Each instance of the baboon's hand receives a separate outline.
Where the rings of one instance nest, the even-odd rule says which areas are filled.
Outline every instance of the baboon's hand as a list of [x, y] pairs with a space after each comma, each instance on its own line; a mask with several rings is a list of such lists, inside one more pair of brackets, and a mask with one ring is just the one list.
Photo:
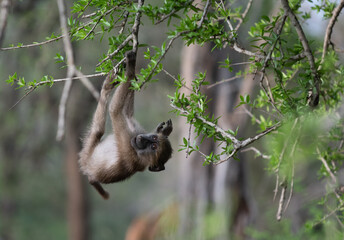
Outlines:
[[162, 132], [165, 136], [169, 136], [173, 129], [173, 127], [171, 119], [170, 119], [166, 122], [166, 126], [161, 130]]
[[156, 132], [159, 133], [162, 131], [163, 127], [165, 124], [165, 122], [161, 122], [156, 128]]

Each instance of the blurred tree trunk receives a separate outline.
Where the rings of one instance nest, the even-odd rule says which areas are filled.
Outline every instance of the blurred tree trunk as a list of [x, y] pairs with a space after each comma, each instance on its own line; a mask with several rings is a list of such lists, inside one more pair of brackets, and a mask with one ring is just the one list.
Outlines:
[[[179, 231], [180, 237], [192, 235], [195, 239], [203, 239], [202, 229], [204, 224], [205, 217], [208, 211], [213, 205], [213, 194], [214, 166], [203, 167], [203, 158], [198, 154], [192, 154], [185, 159], [185, 152], [182, 152], [180, 157], [181, 161], [181, 169], [180, 198], [181, 202], [180, 209], [180, 226]], [[194, 45], [188, 47], [184, 47], [182, 53], [181, 70], [181, 74], [185, 81], [188, 88], [191, 88], [191, 83], [198, 71], [206, 72], [206, 81], [212, 83], [216, 77], [216, 61], [210, 53], [212, 47], [208, 44], [202, 47]], [[191, 142], [193, 142], [193, 130], [188, 123], [187, 125], [184, 118], [180, 118], [181, 134], [181, 140], [184, 136], [187, 140], [190, 132], [191, 138]], [[206, 154], [210, 153], [214, 148], [212, 140], [205, 140], [200, 147], [200, 151]], [[215, 93], [214, 88], [210, 90], [202, 89], [209, 97], [209, 99], [214, 99]], [[212, 101], [209, 106], [209, 112], [213, 114], [215, 101]], [[189, 90], [184, 87], [184, 93], [189, 95]]]
[[[16, 150], [14, 144], [16, 136], [15, 132], [4, 131], [7, 132], [3, 135], [2, 139], [6, 139], [1, 144], [3, 148], [3, 152], [2, 167], [3, 176], [1, 180], [2, 189], [1, 190], [0, 208], [1, 212], [1, 220], [0, 218], [2, 228], [0, 230], [0, 240], [13, 240], [13, 231], [14, 217], [16, 213], [16, 193], [18, 182], [19, 182], [18, 161], [20, 153]], [[2, 121], [1, 126], [7, 126]], [[10, 96], [6, 99], [12, 99]], [[11, 92], [12, 96], [16, 95]], [[5, 100], [5, 98], [2, 99]], [[13, 130], [13, 128], [10, 129]]]
[[[85, 130], [86, 119], [89, 119], [89, 108], [85, 106], [88, 104], [84, 97], [81, 94], [83, 87], [79, 85], [72, 88], [68, 105], [69, 109], [67, 111], [65, 149], [66, 154], [65, 158], [66, 164], [68, 203], [67, 201], [67, 214], [69, 238], [71, 240], [87, 240], [89, 235], [88, 216], [88, 207], [83, 178], [79, 170], [78, 161], [78, 154], [81, 149], [81, 145], [80, 138]], [[80, 102], [85, 100], [85, 103]]]
[[[216, 214], [220, 220], [222, 227], [219, 234], [215, 239], [229, 239], [232, 235], [237, 239], [245, 239], [244, 230], [248, 223], [249, 218], [251, 201], [248, 194], [248, 187], [245, 174], [246, 172], [245, 160], [235, 161], [231, 160], [218, 166], [203, 166], [204, 159], [198, 153], [193, 153], [185, 159], [185, 152], [182, 152], [180, 157], [181, 161], [181, 182], [180, 197], [181, 201], [180, 212], [180, 227], [179, 231], [180, 237], [191, 236], [196, 239], [203, 239], [207, 228], [205, 221], [210, 214]], [[235, 100], [239, 95], [249, 94], [255, 82], [250, 79], [246, 81], [241, 80], [225, 84], [210, 88], [204, 87], [203, 92], [212, 100], [209, 106], [209, 113], [224, 117], [219, 123], [225, 130], [230, 128], [235, 130], [236, 126], [242, 126], [245, 121], [245, 115], [237, 116], [232, 115], [233, 108], [236, 105]], [[198, 46], [192, 45], [188, 47], [184, 47], [181, 63], [181, 72], [182, 76], [186, 82], [186, 86], [190, 87], [193, 79], [198, 71], [206, 72], [206, 80], [210, 84], [230, 77], [227, 70], [221, 70], [218, 66], [220, 61], [224, 61], [225, 54], [221, 52], [211, 52], [211, 45]], [[211, 140], [205, 140], [200, 147], [200, 151], [206, 154], [216, 150], [216, 147]], [[185, 119], [181, 119], [181, 132], [187, 140], [189, 132], [191, 133], [191, 142], [193, 142], [194, 131], [185, 123]], [[184, 93], [188, 95], [188, 90], [184, 87]]]
[[[5, 129], [7, 119], [4, 115], [0, 120], [1, 132], [3, 136], [0, 138], [5, 140], [1, 142], [2, 150], [4, 158], [0, 160], [2, 160], [0, 167], [2, 167], [2, 178], [0, 179], [2, 187], [0, 202], [1, 219], [0, 238], [2, 240], [9, 240], [13, 239], [12, 235], [12, 231], [13, 217], [14, 216], [16, 203], [15, 198], [15, 186], [17, 185], [19, 177], [17, 165], [17, 161], [19, 153], [16, 151], [14, 143], [17, 135], [14, 131], [18, 128], [10, 129]], [[7, 25], [7, 19], [11, 1], [7, 0], [2, 0], [0, 3], [0, 48], [2, 47]], [[4, 107], [9, 105], [5, 103], [11, 103], [17, 96], [16, 92], [9, 91], [1, 91], [1, 101]], [[13, 115], [13, 112], [6, 115]]]

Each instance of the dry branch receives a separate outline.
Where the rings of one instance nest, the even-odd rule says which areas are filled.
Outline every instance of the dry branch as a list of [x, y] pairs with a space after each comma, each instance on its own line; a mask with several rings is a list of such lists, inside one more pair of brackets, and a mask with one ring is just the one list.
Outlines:
[[59, 10], [60, 24], [63, 37], [63, 41], [64, 49], [66, 53], [67, 63], [68, 68], [67, 71], [67, 81], [64, 86], [63, 92], [60, 100], [59, 109], [58, 126], [56, 138], [57, 141], [61, 141], [64, 135], [65, 129], [65, 116], [66, 106], [71, 88], [72, 84], [71, 78], [73, 77], [75, 70], [74, 59], [71, 41], [70, 41], [67, 28], [67, 21], [65, 5], [64, 0], [57, 0], [58, 8]]

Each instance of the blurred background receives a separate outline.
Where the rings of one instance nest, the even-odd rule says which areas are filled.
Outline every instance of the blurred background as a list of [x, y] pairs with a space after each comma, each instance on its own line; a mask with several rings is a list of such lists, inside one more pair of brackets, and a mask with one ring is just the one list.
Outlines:
[[[240, 161], [231, 160], [218, 166], [203, 166], [203, 158], [197, 154], [186, 157], [185, 152], [177, 152], [183, 136], [187, 137], [190, 127], [179, 117], [170, 112], [168, 95], [174, 92], [173, 79], [163, 72], [158, 75], [159, 82], [148, 85], [136, 95], [135, 115], [145, 129], [151, 130], [160, 122], [171, 118], [174, 124], [174, 130], [171, 137], [174, 148], [173, 158], [167, 163], [165, 171], [156, 173], [148, 172], [138, 173], [126, 181], [104, 186], [110, 193], [110, 200], [104, 201], [88, 183], [86, 178], [80, 175], [76, 161], [80, 146], [80, 140], [85, 134], [96, 105], [95, 99], [78, 81], [74, 83], [68, 104], [66, 138], [61, 142], [56, 141], [58, 110], [63, 84], [56, 83], [51, 87], [39, 87], [11, 110], [11, 108], [25, 93], [23, 89], [17, 90], [4, 81], [15, 72], [29, 80], [38, 79], [47, 74], [59, 79], [65, 77], [66, 71], [62, 64], [55, 64], [55, 54], [63, 51], [62, 41], [40, 47], [0, 52], [0, 240], [33, 239], [37, 240], [82, 239], [234, 239], [297, 239], [301, 227], [313, 210], [308, 207], [313, 199], [323, 194], [322, 186], [310, 184], [318, 178], [312, 172], [319, 168], [320, 162], [315, 160], [304, 163], [302, 178], [297, 179], [303, 187], [298, 188], [282, 222], [275, 221], [278, 201], [273, 199], [275, 176], [265, 172], [267, 160], [256, 156], [253, 151], [238, 154]], [[40, 42], [53, 33], [60, 33], [56, 1], [27, 0], [12, 2], [2, 48], [11, 44]], [[245, 70], [245, 65], [234, 66], [233, 74], [219, 67], [219, 62], [230, 56], [233, 63], [240, 63], [248, 60], [228, 49], [211, 51], [212, 45], [184, 47], [181, 41], [176, 41], [164, 62], [164, 68], [174, 76], [181, 74], [189, 84], [197, 71], [206, 71], [210, 83], [233, 77], [236, 72]], [[223, 128], [239, 129], [239, 136], [250, 136], [256, 132], [251, 123], [250, 117], [242, 108], [234, 109], [238, 102], [238, 95], [256, 94], [259, 82], [249, 79], [239, 79], [204, 90], [212, 100], [209, 110], [217, 116], [222, 116], [220, 124]], [[103, 46], [96, 41], [82, 41], [74, 45], [76, 63], [85, 74], [92, 74], [102, 53], [106, 51], [106, 42]], [[255, 0], [249, 14], [248, 23], [243, 25], [240, 31], [247, 37], [248, 26], [263, 15], [270, 15], [280, 7], [279, 1], [265, 0]], [[144, 19], [139, 38], [140, 43], [159, 46], [165, 38], [166, 24], [152, 25]], [[314, 16], [313, 20], [307, 23], [313, 37], [324, 31], [325, 25], [320, 24], [321, 16]], [[337, 44], [343, 48], [343, 36], [337, 33], [343, 33], [343, 17], [341, 17], [333, 37]], [[212, 141], [203, 141], [201, 148], [206, 153], [217, 150]], [[263, 150], [270, 148], [262, 140], [253, 146]], [[92, 78], [92, 83], [99, 89], [104, 78]], [[138, 61], [138, 69], [146, 64], [142, 57]], [[73, 1], [67, 1], [69, 8]], [[146, 1], [154, 4], [159, 1]], [[275, 235], [280, 237], [270, 238]]]

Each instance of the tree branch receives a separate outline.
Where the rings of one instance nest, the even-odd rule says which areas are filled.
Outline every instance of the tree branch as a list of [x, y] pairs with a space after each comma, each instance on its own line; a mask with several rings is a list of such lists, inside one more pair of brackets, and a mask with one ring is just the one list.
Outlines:
[[165, 50], [158, 60], [157, 60], [155, 65], [154, 67], [146, 79], [150, 79], [150, 78], [153, 74], [157, 68], [159, 64], [165, 56], [172, 45], [174, 41], [184, 34], [186, 34], [197, 30], [201, 28], [204, 21], [206, 15], [209, 9], [210, 5], [210, 0], [208, 0], [206, 5], [204, 9], [203, 8], [203, 13], [200, 21], [195, 29], [191, 30], [187, 30], [180, 32], [178, 32], [178, 34], [171, 38], [165, 49]]
[[[211, 122], [196, 114], [194, 114], [194, 118], [195, 118], [210, 126], [214, 128], [215, 132], [222, 135], [222, 137], [229, 139], [233, 144], [234, 149], [232, 151], [226, 158], [218, 161], [213, 164], [217, 165], [220, 164], [226, 161], [227, 161], [236, 154], [239, 150], [256, 141], [267, 134], [278, 129], [281, 125], [280, 121], [271, 127], [253, 137], [248, 138], [242, 141], [238, 140], [237, 138], [232, 135], [228, 133], [223, 129], [217, 125]], [[171, 103], [170, 106], [178, 111], [183, 114], [188, 115], [190, 114], [190, 112]]]
[[132, 29], [132, 37], [133, 45], [132, 49], [135, 53], [136, 55], [138, 48], [138, 33], [140, 24], [141, 14], [141, 9], [144, 3], [144, 0], [139, 0], [138, 3], [138, 10], [136, 14], [134, 23]]
[[99, 66], [106, 61], [110, 59], [117, 54], [128, 44], [131, 39], [132, 41], [132, 35], [129, 35], [118, 47], [115, 51], [110, 54], [99, 63], [95, 66]]
[[249, 147], [247, 148], [242, 150], [241, 152], [245, 152], [252, 151], [256, 153], [258, 157], [262, 157], [264, 159], [271, 159], [271, 156], [267, 155], [265, 155], [258, 150], [257, 148], [253, 147]]
[[58, 41], [58, 40], [63, 38], [64, 37], [63, 35], [52, 39], [49, 39], [49, 40], [37, 43], [29, 44], [25, 45], [21, 45], [12, 47], [1, 48], [0, 50], [3, 51], [16, 50], [14, 49], [28, 48], [40, 46], [53, 42]]
[[282, 5], [285, 12], [289, 17], [296, 30], [297, 33], [300, 41], [303, 47], [310, 66], [311, 72], [316, 90], [315, 92], [311, 91], [308, 98], [308, 104], [313, 107], [317, 106], [319, 101], [320, 83], [320, 78], [317, 71], [315, 64], [314, 57], [310, 48], [308, 41], [300, 24], [297, 18], [291, 9], [289, 5], [288, 0], [281, 0]]
[[324, 62], [324, 61], [326, 53], [327, 53], [328, 47], [331, 41], [331, 37], [334, 25], [340, 13], [344, 6], [344, 0], [341, 0], [341, 1], [335, 9], [333, 10], [331, 19], [330, 20], [326, 29], [323, 46], [323, 51], [319, 68], [319, 70]]
[[64, 0], [57, 0], [58, 7], [59, 11], [60, 23], [63, 39], [64, 48], [66, 55], [68, 69], [67, 70], [67, 80], [64, 87], [60, 101], [59, 109], [58, 126], [56, 138], [57, 141], [61, 141], [64, 135], [65, 129], [65, 116], [66, 106], [71, 88], [72, 87], [72, 83], [71, 79], [75, 72], [74, 58], [73, 53], [71, 41], [70, 41], [67, 28], [67, 21], [65, 5]]
[[321, 158], [321, 154], [318, 148], [317, 147], [317, 152], [319, 156], [319, 159], [322, 163], [325, 168], [325, 169], [329, 175], [332, 180], [333, 184], [337, 184], [337, 179], [331, 170], [325, 159], [322, 156]]
[[[97, 101], [99, 100], [99, 95], [100, 97], [99, 93], [95, 88], [88, 78], [80, 71], [79, 70], [75, 69], [75, 75], [80, 78], [80, 79], [83, 84], [90, 92]], [[70, 80], [72, 80], [71, 78]]]
[[[229, 139], [233, 142], [234, 146], [235, 147], [241, 142], [232, 135], [227, 133], [226, 131], [215, 124], [211, 122], [208, 121], [202, 117], [197, 115], [195, 115], [195, 118], [200, 120], [204, 123], [214, 128], [216, 133], [218, 133], [222, 135], [224, 137]], [[186, 110], [178, 107], [172, 103], [171, 102], [170, 106], [175, 109], [184, 114], [189, 115], [190, 113]]]
[[[180, 10], [181, 9], [175, 9], [168, 14], [164, 15], [156, 22], [155, 21], [155, 25], [159, 24], [164, 21], [168, 18], [170, 17]], [[194, 0], [190, 0], [186, 2], [181, 6], [184, 7], [185, 7], [190, 4], [194, 2]]]
[[278, 209], [276, 216], [277, 221], [280, 221], [282, 217], [284, 203], [286, 198], [286, 197], [285, 193], [286, 195], [287, 184], [285, 179], [281, 184], [282, 189], [281, 192], [279, 204]]
[[239, 18], [239, 22], [240, 21], [235, 28], [235, 32], [236, 30], [237, 32], [240, 27], [243, 21], [251, 7], [253, 0], [249, 0], [249, 2], [248, 2], [245, 10], [241, 16], [241, 18]]

